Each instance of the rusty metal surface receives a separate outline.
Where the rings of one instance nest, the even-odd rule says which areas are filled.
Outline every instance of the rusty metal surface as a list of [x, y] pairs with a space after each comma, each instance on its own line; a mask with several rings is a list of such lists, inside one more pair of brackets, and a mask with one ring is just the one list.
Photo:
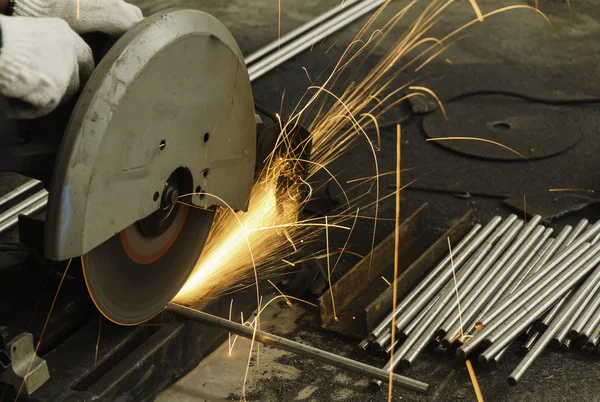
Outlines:
[[[398, 301], [407, 294], [448, 251], [448, 237], [452, 245], [458, 242], [468, 231], [472, 225], [472, 211], [469, 211], [459, 219], [452, 228], [447, 231], [436, 241], [413, 263], [398, 277]], [[393, 289], [389, 287], [365, 308], [366, 323], [367, 328], [371, 328], [381, 321], [385, 315], [391, 311], [392, 307]]]
[[[351, 335], [360, 336], [367, 330], [364, 324], [364, 317], [360, 312], [378, 293], [370, 294], [376, 292], [381, 292], [381, 287], [373, 286], [373, 282], [384, 284], [381, 277], [386, 269], [393, 265], [394, 251], [394, 232], [372, 250], [367, 256], [352, 268], [318, 299], [322, 324], [325, 328]], [[427, 213], [428, 207], [425, 203], [400, 225], [400, 247], [398, 251], [402, 255], [412, 248], [418, 238], [423, 226]], [[331, 293], [332, 291], [337, 317], [334, 316], [334, 309]], [[351, 304], [360, 306], [360, 309], [351, 308]]]

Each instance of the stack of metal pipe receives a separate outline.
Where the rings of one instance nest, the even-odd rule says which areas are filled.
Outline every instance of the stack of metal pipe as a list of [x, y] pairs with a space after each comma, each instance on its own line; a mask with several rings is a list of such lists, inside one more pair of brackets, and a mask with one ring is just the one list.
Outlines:
[[[384, 368], [388, 370], [411, 365], [428, 344], [433, 344], [462, 358], [472, 359], [475, 353], [482, 362], [498, 362], [511, 344], [525, 333], [528, 337], [521, 349], [527, 353], [508, 379], [509, 384], [515, 385], [533, 362], [548, 345], [569, 349], [600, 353], [600, 231], [600, 221], [592, 225], [585, 219], [574, 227], [565, 226], [555, 237], [551, 237], [553, 230], [542, 225], [540, 215], [526, 222], [511, 215], [503, 219], [497, 216], [485, 225], [475, 225], [471, 230], [431, 271], [369, 334], [360, 346], [383, 350], [389, 353], [394, 350], [393, 357]], [[394, 344], [391, 335], [392, 325], [396, 327]]]

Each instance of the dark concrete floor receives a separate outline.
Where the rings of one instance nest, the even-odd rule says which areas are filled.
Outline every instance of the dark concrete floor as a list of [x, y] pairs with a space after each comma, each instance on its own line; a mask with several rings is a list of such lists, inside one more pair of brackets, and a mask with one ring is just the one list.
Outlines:
[[[465, 38], [450, 48], [426, 69], [431, 75], [422, 81], [446, 99], [468, 92], [493, 89], [515, 91], [525, 96], [555, 100], [600, 97], [600, 0], [571, 1], [571, 13], [565, 0], [540, 0], [540, 8], [550, 17], [551, 27], [532, 10], [516, 10], [492, 17], [467, 29]], [[421, 125], [422, 115], [413, 113], [407, 104], [391, 111], [381, 122], [403, 121], [402, 167], [415, 169], [402, 175], [405, 183], [417, 178], [421, 186], [510, 194], [516, 196], [546, 194], [550, 188], [575, 188], [598, 189], [597, 157], [599, 145], [597, 104], [551, 106], [575, 118], [572, 130], [577, 130], [582, 138], [573, 148], [557, 156], [532, 162], [499, 162], [466, 157], [426, 141]], [[546, 352], [534, 365], [515, 389], [506, 385], [506, 377], [519, 360], [519, 355], [511, 351], [497, 369], [475, 366], [485, 399], [494, 401], [517, 400], [537, 401], [600, 400], [600, 386], [597, 380], [600, 367], [598, 358], [585, 358], [575, 353], [565, 354]], [[309, 360], [286, 355], [273, 357], [275, 364], [292, 365], [300, 374], [290, 378], [274, 372], [266, 378], [257, 378], [248, 400], [293, 400], [310, 385], [318, 387], [306, 400], [385, 401], [385, 393], [368, 393], [360, 377], [349, 375], [348, 380], [336, 381], [337, 372]], [[283, 115], [294, 107], [309, 84], [302, 66], [314, 77], [334, 64], [363, 23], [363, 19], [252, 84], [257, 102], [273, 110], [280, 110], [281, 96], [285, 92]], [[172, 5], [197, 7], [215, 15], [227, 25], [239, 42], [244, 54], [249, 54], [277, 37], [277, 2], [273, 0], [205, 0], [136, 0], [147, 14]], [[412, 368], [401, 373], [430, 383], [433, 387], [430, 396], [422, 397], [400, 390], [394, 390], [394, 400], [466, 401], [475, 399], [465, 366], [448, 357], [425, 353]], [[509, 214], [500, 200], [474, 197], [465, 199], [440, 194], [404, 191], [402, 195], [402, 215], [407, 216], [425, 201], [429, 204], [431, 226], [441, 233], [454, 218], [473, 208], [477, 219], [483, 221], [498, 213]], [[296, 318], [297, 329], [272, 328], [298, 340], [375, 365], [384, 366], [385, 357], [359, 354], [354, 349], [356, 343], [319, 330], [316, 311], [306, 310]], [[364, 144], [359, 144], [331, 166], [341, 182], [374, 174], [372, 157]], [[285, 32], [337, 4], [339, 0], [313, 0], [297, 2], [282, 0], [281, 29]], [[431, 33], [439, 37], [472, 19], [474, 14], [466, 0], [444, 11]], [[382, 150], [377, 154], [381, 172], [392, 171], [395, 166], [395, 127], [382, 130]], [[362, 223], [350, 242], [349, 249], [358, 253], [368, 252], [372, 230], [369, 223]], [[357, 75], [365, 75], [397, 36], [390, 36], [358, 70]], [[484, 11], [519, 2], [506, 0], [486, 0], [477, 2]], [[399, 23], [394, 32], [401, 35], [423, 5], [419, 5]], [[391, 199], [380, 205], [380, 215], [386, 219], [394, 216], [394, 205]], [[392, 1], [381, 20], [389, 18], [405, 5], [406, 1]], [[459, 74], [467, 68], [474, 72], [469, 81], [453, 80], [453, 71]], [[380, 240], [392, 231], [392, 224], [381, 222], [377, 235]], [[343, 259], [340, 274], [356, 262], [356, 258], [349, 256]], [[581, 213], [593, 219], [598, 218], [596, 210], [586, 210]], [[400, 80], [405, 83], [416, 75], [407, 72]], [[203, 400], [189, 395], [172, 400]], [[382, 185], [382, 192], [390, 192], [386, 178]], [[236, 383], [231, 389], [235, 400], [238, 387]], [[513, 99], [498, 99], [498, 102], [517, 102]], [[335, 393], [345, 389], [352, 392], [340, 395]], [[567, 219], [555, 223], [562, 226]]]

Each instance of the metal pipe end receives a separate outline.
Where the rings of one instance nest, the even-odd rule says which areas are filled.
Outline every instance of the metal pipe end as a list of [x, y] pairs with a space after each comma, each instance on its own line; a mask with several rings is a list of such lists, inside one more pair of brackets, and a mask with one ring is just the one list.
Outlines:
[[467, 357], [467, 354], [463, 348], [464, 347], [461, 347], [457, 349], [455, 355], [456, 353], [456, 356], [463, 359]]
[[487, 363], [492, 359], [488, 359], [486, 355], [485, 357], [485, 353], [484, 355], [483, 353], [478, 356], [478, 361], [483, 363]]
[[573, 329], [571, 329], [567, 334], [568, 337], [572, 339], [577, 339], [579, 335], [579, 332], [577, 330]]
[[509, 376], [507, 379], [507, 383], [511, 386], [516, 386], [518, 381], [517, 380], [517, 379], [512, 376]]
[[401, 360], [401, 363], [400, 363], [403, 368], [407, 369], [411, 367], [412, 363], [409, 359], [405, 358]]
[[447, 339], [445, 338], [440, 341], [440, 346], [445, 349], [447, 349], [451, 347], [451, 342]]
[[383, 345], [379, 342], [377, 341], [375, 341], [371, 343], [371, 346], [376, 350], [380, 351], [384, 350], [385, 346], [386, 345]]
[[369, 385], [369, 389], [375, 392], [380, 390], [383, 384], [383, 382], [379, 380], [372, 380]]
[[530, 349], [528, 346], [524, 345], [519, 348], [519, 353], [524, 354], [525, 354], [529, 353]]
[[593, 347], [589, 347], [588, 344], [585, 344], [582, 348], [581, 346], [580, 352], [585, 355], [591, 355], [595, 352], [595, 348]]
[[559, 340], [555, 338], [553, 338], [550, 343], [551, 347], [555, 348], [556, 349], [560, 349], [562, 344], [563, 343]]
[[358, 348], [364, 351], [366, 351], [368, 347], [369, 343], [369, 341], [368, 339], [364, 339], [358, 346]]
[[560, 346], [560, 351], [563, 352], [567, 352], [570, 350], [572, 343], [570, 338], [567, 338]]
[[589, 339], [589, 336], [585, 334], [580, 334], [578, 340], [577, 338], [577, 343], [581, 345], [586, 345]]

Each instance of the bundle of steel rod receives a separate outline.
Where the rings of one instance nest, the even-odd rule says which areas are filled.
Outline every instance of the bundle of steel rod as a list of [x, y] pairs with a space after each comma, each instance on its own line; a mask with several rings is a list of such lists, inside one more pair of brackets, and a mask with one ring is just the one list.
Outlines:
[[[479, 361], [497, 363], [511, 344], [525, 333], [528, 337], [521, 349], [528, 353], [507, 379], [514, 386], [533, 362], [548, 345], [591, 352], [600, 351], [600, 236], [600, 221], [592, 225], [585, 219], [574, 227], [565, 226], [555, 237], [551, 237], [553, 229], [541, 225], [541, 216], [535, 216], [526, 223], [513, 214], [503, 219], [497, 216], [484, 226], [476, 224], [470, 231], [430, 272], [369, 334], [360, 346], [364, 348], [370, 347], [388, 352], [394, 349], [393, 357], [383, 369], [394, 370], [400, 365], [410, 366], [430, 342], [462, 358], [472, 359], [477, 353]], [[396, 326], [394, 345], [391, 341], [392, 324]]]

